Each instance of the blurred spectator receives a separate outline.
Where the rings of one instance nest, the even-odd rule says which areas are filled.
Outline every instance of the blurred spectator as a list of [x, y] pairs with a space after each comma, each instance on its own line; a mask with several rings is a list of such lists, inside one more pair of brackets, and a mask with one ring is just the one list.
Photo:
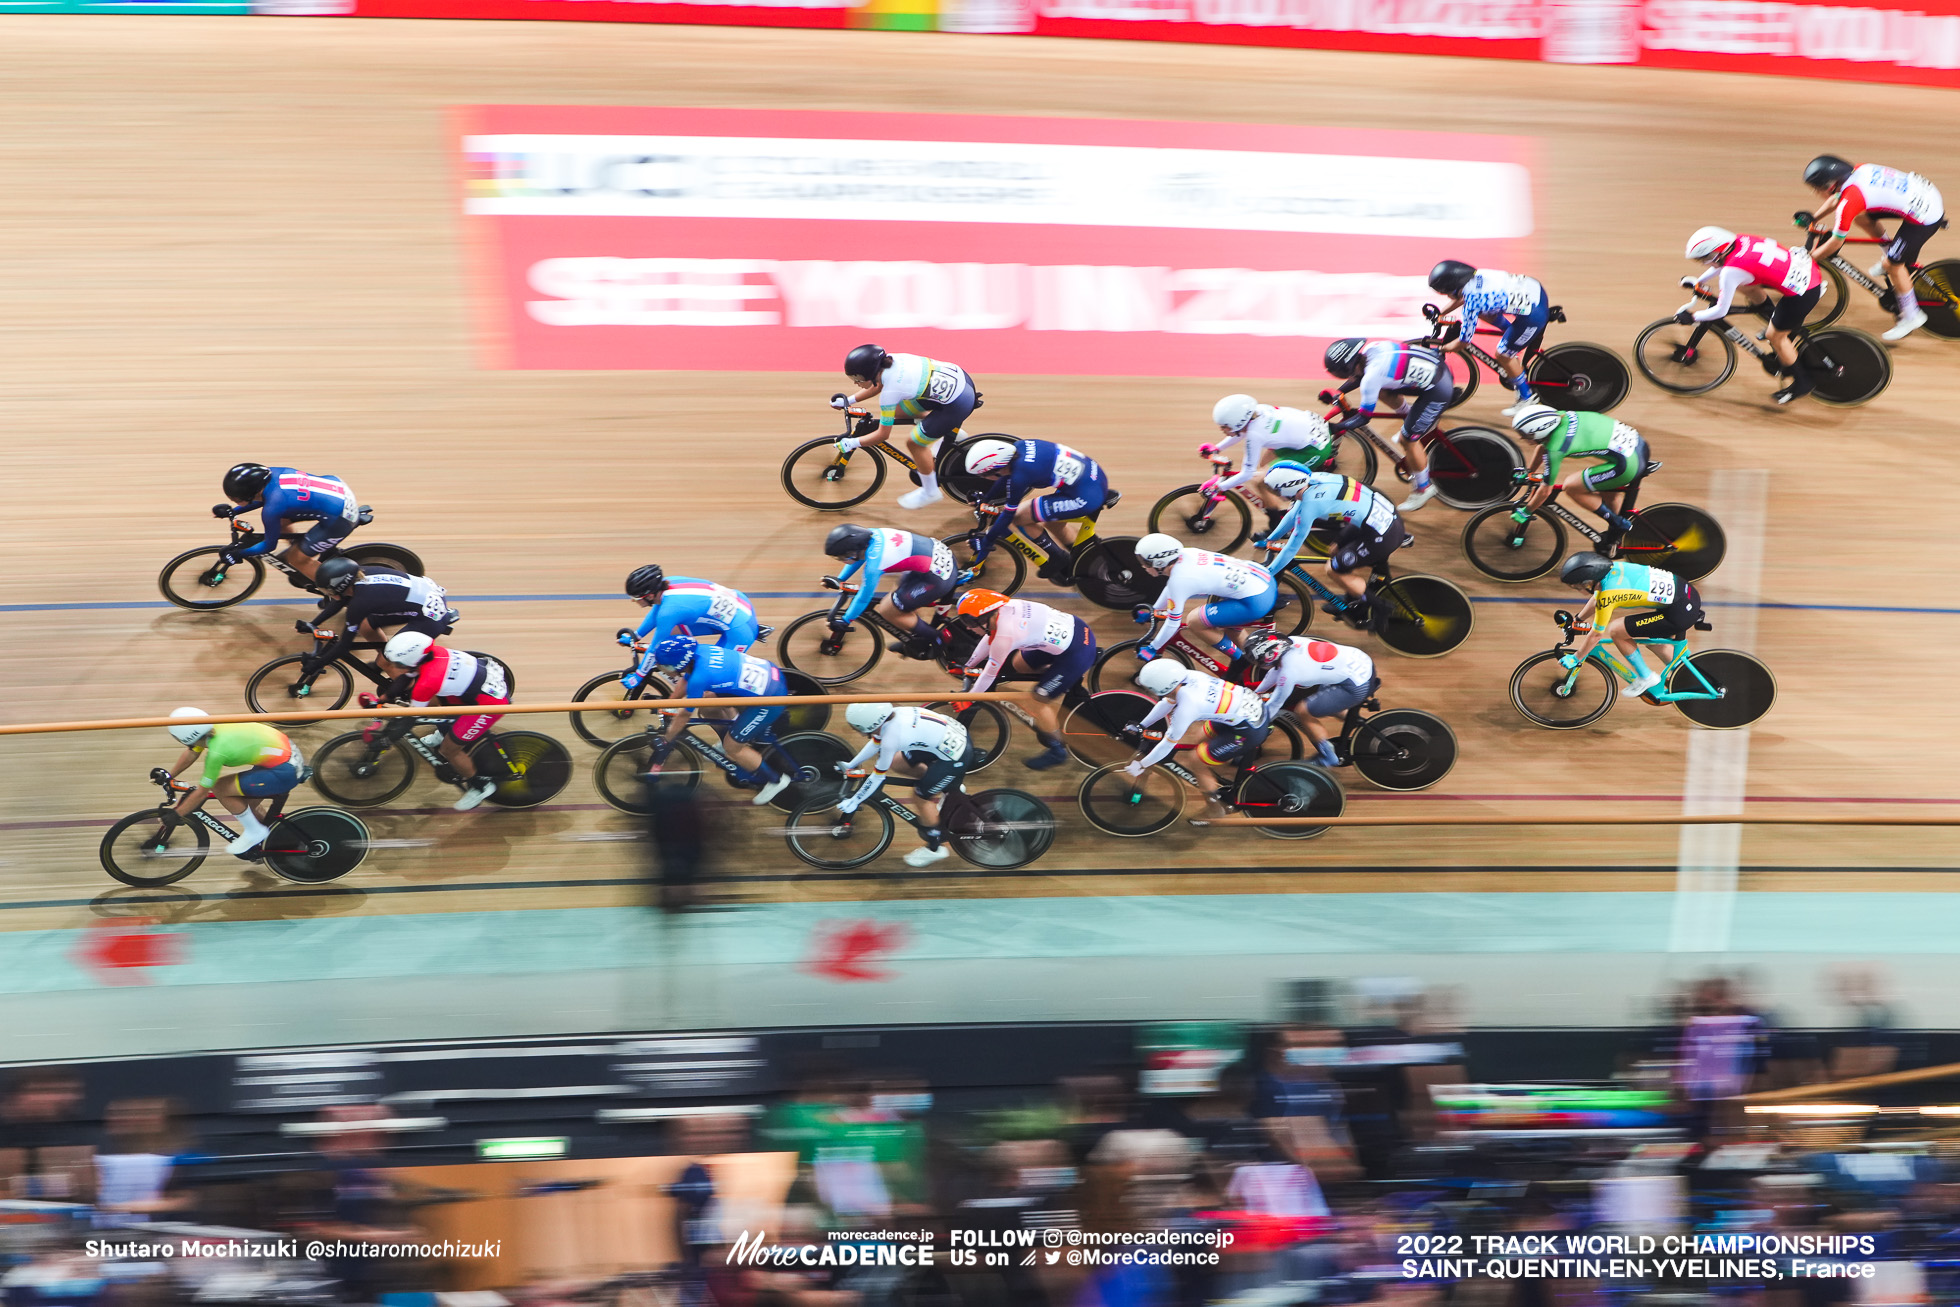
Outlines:
[[654, 864], [655, 903], [663, 912], [682, 912], [698, 904], [701, 883], [708, 870], [712, 818], [693, 790], [683, 790], [671, 785], [648, 786], [650, 810], [646, 825]]
[[4, 1179], [6, 1193], [15, 1198], [84, 1201], [90, 1197], [94, 1178], [90, 1140], [93, 1133], [76, 1119], [82, 1098], [82, 1081], [71, 1071], [60, 1068], [35, 1068], [15, 1073], [0, 1099], [0, 1179]]
[[[361, 1123], [386, 1121], [390, 1113], [378, 1104], [332, 1106], [322, 1110], [319, 1120], [345, 1128], [319, 1137], [320, 1181], [300, 1222], [308, 1234], [349, 1243], [381, 1243], [419, 1240], [422, 1234], [407, 1221], [404, 1208], [382, 1167], [387, 1138], [381, 1128], [360, 1128]], [[384, 1290], [402, 1287], [403, 1274], [389, 1260], [370, 1256], [341, 1256], [324, 1263], [355, 1302], [375, 1302]]]
[[1848, 1010], [1850, 1031], [1833, 1049], [1826, 1078], [1836, 1080], [1883, 1074], [1897, 1069], [1900, 1049], [1893, 1034], [1899, 1023], [1894, 1007], [1884, 999], [1882, 981], [1877, 968], [1860, 964], [1848, 964], [1833, 969], [1830, 979], [1836, 1001]]
[[96, 1175], [94, 1223], [99, 1227], [121, 1227], [190, 1210], [194, 1204], [190, 1194], [169, 1190], [176, 1157], [185, 1151], [172, 1102], [164, 1098], [128, 1098], [109, 1103], [105, 1116], [106, 1143], [94, 1158]]
[[1349, 1180], [1359, 1175], [1344, 1121], [1344, 1092], [1326, 1068], [1338, 1061], [1343, 1051], [1340, 1031], [1323, 1028], [1292, 1027], [1280, 1031], [1267, 1048], [1255, 1087], [1251, 1109], [1282, 1158], [1313, 1170], [1328, 1181]]
[[1690, 1108], [1690, 1131], [1696, 1139], [1704, 1139], [1714, 1130], [1732, 1127], [1740, 1119], [1738, 1106], [1720, 1102], [1746, 1091], [1762, 1054], [1765, 1036], [1764, 1021], [1735, 1002], [1728, 979], [1713, 976], [1696, 984], [1688, 1015], [1679, 1032], [1677, 1083]]

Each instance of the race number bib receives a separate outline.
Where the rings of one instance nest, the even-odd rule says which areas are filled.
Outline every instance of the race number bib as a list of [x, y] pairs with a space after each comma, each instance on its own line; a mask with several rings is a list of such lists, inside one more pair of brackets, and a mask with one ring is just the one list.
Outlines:
[[947, 363], [934, 362], [923, 393], [924, 398], [935, 404], [950, 403], [959, 396], [966, 383], [966, 376], [958, 366]]
[[1386, 531], [1394, 517], [1395, 510], [1392, 504], [1383, 496], [1376, 494], [1371, 496], [1365, 522], [1367, 528], [1379, 534]]
[[1068, 447], [1058, 445], [1054, 468], [1055, 482], [1060, 485], [1072, 485], [1082, 477], [1087, 470], [1089, 462], [1087, 456]]
[[738, 689], [748, 695], [762, 695], [767, 693], [770, 680], [770, 666], [765, 662], [742, 654], [742, 663], [737, 682]]
[[726, 627], [733, 623], [741, 614], [741, 602], [734, 592], [723, 586], [717, 585], [712, 587], [710, 600], [705, 615], [707, 619]]
[[1074, 622], [1068, 615], [1053, 612], [1048, 618], [1042, 633], [1041, 643], [1058, 652], [1066, 650], [1074, 639]]
[[407, 582], [408, 600], [417, 606], [425, 617], [433, 621], [441, 621], [447, 618], [451, 610], [446, 601], [444, 588], [423, 577], [410, 577]]
[[1677, 593], [1676, 577], [1672, 573], [1660, 572], [1650, 573], [1649, 590], [1650, 599], [1657, 603], [1665, 605], [1671, 604], [1675, 601]]
[[957, 572], [950, 547], [943, 542], [934, 542], [932, 557], [932, 571], [935, 576], [942, 578], [951, 578]]
[[483, 663], [484, 676], [480, 692], [496, 698], [506, 699], [510, 697], [506, 670], [502, 664], [495, 659], [479, 655]]
[[1608, 443], [1609, 451], [1631, 458], [1637, 453], [1642, 439], [1636, 430], [1623, 423], [1615, 422], [1613, 431]]
[[1402, 388], [1414, 390], [1426, 390], [1434, 386], [1439, 375], [1439, 363], [1429, 356], [1412, 352], [1409, 356], [1409, 363], [1402, 380], [1399, 384]]

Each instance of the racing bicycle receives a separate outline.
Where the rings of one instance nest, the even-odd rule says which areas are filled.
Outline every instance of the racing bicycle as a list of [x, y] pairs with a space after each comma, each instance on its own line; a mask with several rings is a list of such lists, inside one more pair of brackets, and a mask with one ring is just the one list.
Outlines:
[[[1776, 680], [1764, 662], [1745, 652], [1720, 649], [1689, 653], [1687, 639], [1638, 638], [1636, 645], [1665, 650], [1667, 657], [1660, 685], [1641, 697], [1651, 704], [1671, 704], [1693, 724], [1712, 729], [1734, 729], [1752, 725], [1772, 708], [1776, 694]], [[1519, 712], [1534, 724], [1551, 729], [1577, 729], [1603, 719], [1621, 697], [1620, 682], [1631, 683], [1635, 673], [1610, 641], [1601, 641], [1577, 667], [1567, 669], [1560, 661], [1582, 633], [1570, 612], [1559, 610], [1553, 615], [1563, 634], [1559, 645], [1522, 661], [1510, 677], [1510, 698]], [[1712, 630], [1706, 622], [1697, 622], [1695, 630]]]
[[[626, 667], [591, 678], [572, 694], [573, 701], [613, 706], [569, 714], [575, 732], [589, 744], [601, 748], [638, 731], [644, 723], [635, 719], [648, 710], [623, 706], [644, 699], [678, 698], [671, 681], [653, 669], [649, 641], [634, 641], [634, 657]], [[820, 731], [828, 724], [832, 708], [827, 703], [788, 707], [781, 721], [791, 731]], [[790, 668], [783, 668], [787, 692], [793, 695], [819, 695], [827, 692], [814, 678]], [[775, 629], [765, 625], [754, 647], [759, 647]]]
[[[1928, 316], [1924, 330], [1943, 339], [1960, 339], [1960, 260], [1946, 259], [1924, 265], [1910, 264], [1911, 281], [1920, 310]], [[1897, 295], [1887, 280], [1855, 266], [1842, 249], [1816, 265], [1825, 277], [1825, 289], [1809, 324], [1819, 329], [1835, 323], [1849, 307], [1848, 286], [1855, 285], [1874, 297], [1885, 312], [1897, 316]], [[1806, 210], [1793, 213], [1794, 225], [1807, 231], [1806, 249], [1818, 244], [1824, 234], [1809, 231], [1815, 216]], [[1882, 246], [1888, 242], [1870, 237], [1849, 237], [1844, 245], [1860, 244]]]
[[[784, 489], [797, 502], [821, 511], [842, 511], [866, 502], [882, 488], [888, 474], [887, 460], [894, 460], [905, 469], [914, 485], [920, 484], [916, 460], [904, 440], [895, 438], [846, 453], [839, 450], [837, 442], [847, 437], [865, 438], [880, 427], [878, 414], [856, 406], [843, 411], [843, 428], [840, 434], [813, 439], [798, 446], [783, 461], [780, 476]], [[935, 464], [941, 485], [950, 496], [962, 502], [972, 502], [990, 483], [965, 471], [965, 455], [972, 442], [980, 439], [1017, 440], [1006, 433], [985, 433], [956, 439], [942, 438], [935, 451]]]
[[[1300, 553], [1277, 577], [1283, 588], [1303, 588], [1322, 603], [1323, 609], [1359, 630], [1372, 631], [1393, 651], [1415, 658], [1438, 657], [1455, 649], [1466, 640], [1474, 627], [1474, 611], [1469, 597], [1458, 585], [1444, 578], [1425, 574], [1392, 575], [1386, 559], [1376, 564], [1368, 581], [1365, 607], [1334, 591], [1309, 570], [1309, 564], [1326, 564], [1333, 539], [1317, 531], [1309, 533]], [[1302, 603], [1303, 620], [1285, 635], [1304, 634], [1312, 621], [1313, 603]], [[1413, 544], [1415, 537], [1406, 532], [1400, 549]], [[1261, 547], [1275, 552], [1280, 546], [1269, 541]]]
[[[169, 825], [165, 816], [180, 796], [196, 787], [177, 783], [164, 768], [154, 768], [148, 778], [164, 792], [158, 805], [130, 814], [114, 824], [100, 842], [100, 861], [108, 874], [127, 885], [144, 888], [166, 887], [191, 875], [205, 861], [213, 837], [226, 845], [240, 833], [200, 807]], [[343, 876], [363, 863], [370, 845], [370, 833], [358, 817], [336, 808], [312, 807], [282, 815], [288, 794], [276, 797], [265, 814], [269, 837], [241, 860], [262, 864], [286, 881], [302, 884], [323, 884]]]
[[[344, 708], [353, 695], [357, 678], [379, 688], [393, 680], [379, 669], [378, 662], [355, 657], [357, 651], [378, 651], [385, 648], [385, 641], [353, 641], [331, 661], [322, 661], [323, 647], [336, 638], [327, 632], [314, 632], [315, 648], [311, 653], [285, 655], [266, 662], [248, 678], [244, 699], [252, 712], [277, 713], [316, 707], [328, 711]], [[507, 693], [514, 695], [517, 682], [515, 671], [498, 660], [505, 670]], [[286, 728], [316, 724], [308, 719], [281, 723]]]
[[[1781, 366], [1773, 351], [1748, 335], [1725, 318], [1683, 326], [1670, 317], [1657, 320], [1641, 330], [1634, 344], [1635, 362], [1644, 376], [1661, 388], [1680, 395], [1697, 395], [1711, 392], [1729, 380], [1736, 370], [1739, 349], [1757, 359], [1772, 375]], [[1884, 390], [1892, 377], [1891, 356], [1878, 339], [1858, 329], [1834, 327], [1822, 330], [1799, 329], [1793, 336], [1799, 358], [1816, 383], [1811, 395], [1829, 406], [1848, 407], [1865, 404]], [[1713, 304], [1715, 295], [1700, 289], [1696, 296]], [[1759, 305], [1742, 311], [1767, 314], [1768, 305]]]
[[[1218, 484], [1233, 475], [1236, 469], [1228, 455], [1216, 453], [1206, 456], [1213, 467], [1213, 475], [1205, 481], [1178, 487], [1161, 498], [1149, 511], [1148, 530], [1169, 534], [1184, 544], [1227, 554], [1243, 545], [1253, 530], [1253, 507], [1264, 509], [1264, 501], [1236, 490], [1219, 491]], [[1375, 448], [1362, 439], [1344, 443], [1338, 434], [1316, 470], [1348, 475], [1364, 483], [1371, 483], [1379, 470]]]
[[[656, 765], [657, 744], [666, 728], [661, 720], [653, 722], [637, 733], [607, 745], [595, 765], [594, 782], [605, 802], [621, 811], [642, 815], [652, 812], [650, 785], [681, 792], [693, 792], [708, 768], [718, 768], [732, 787], [742, 788], [739, 765], [728, 754], [719, 739], [732, 723], [722, 719], [698, 718], [676, 741], [672, 750]], [[769, 805], [787, 813], [834, 782], [836, 764], [846, 761], [856, 753], [843, 739], [821, 732], [798, 732], [754, 745], [793, 782], [771, 798]]]
[[[1066, 559], [1053, 558], [1017, 524], [1011, 526], [982, 559], [977, 558], [978, 543], [989, 520], [1008, 506], [977, 502], [972, 505], [977, 523], [974, 531], [945, 536], [942, 541], [951, 549], [959, 571], [957, 582], [960, 587], [979, 586], [1012, 595], [1026, 582], [1028, 566], [1032, 562], [1040, 576], [1056, 585], [1073, 585], [1084, 597], [1101, 607], [1120, 610], [1132, 606], [1144, 590], [1161, 584], [1141, 571], [1134, 554], [1137, 536], [1096, 536], [1096, 518], [1070, 519], [1081, 527]], [[1111, 490], [1101, 511], [1109, 510], [1122, 500], [1120, 492]], [[1052, 523], [1051, 533], [1068, 523]]]
[[[1614, 350], [1596, 343], [1573, 341], [1545, 348], [1537, 344], [1526, 349], [1524, 374], [1542, 403], [1566, 411], [1607, 412], [1624, 400], [1630, 388], [1631, 372]], [[1476, 344], [1475, 336], [1501, 336], [1501, 329], [1480, 324], [1470, 337], [1461, 341], [1465, 367], [1450, 369], [1458, 387], [1447, 408], [1454, 409], [1474, 395], [1480, 384], [1479, 362], [1494, 375], [1501, 375], [1496, 358]], [[1549, 308], [1549, 321], [1562, 324], [1567, 321], [1562, 307], [1554, 305]], [[1437, 324], [1440, 311], [1434, 304], [1424, 306], [1424, 317]], [[1429, 348], [1439, 348], [1442, 342], [1434, 337], [1411, 342]]]
[[[206, 546], [186, 551], [164, 564], [157, 581], [163, 597], [177, 606], [207, 612], [233, 606], [253, 596], [264, 583], [268, 566], [284, 574], [293, 587], [324, 598], [325, 594], [308, 578], [279, 557], [277, 549], [227, 565], [219, 558], [224, 552], [253, 546], [265, 538], [238, 518], [229, 520], [233, 539], [227, 546]], [[400, 546], [375, 541], [327, 551], [322, 557], [344, 556], [363, 566], [391, 568], [409, 575], [423, 575], [423, 562], [416, 553]], [[372, 511], [364, 504], [360, 509], [359, 526], [372, 522]], [[302, 538], [302, 532], [284, 532], [280, 538], [282, 545]]]
[[[416, 778], [418, 757], [430, 767], [438, 780], [462, 790], [466, 782], [437, 750], [450, 718], [379, 718], [362, 729], [337, 736], [321, 746], [314, 759], [312, 782], [330, 800], [356, 808], [379, 806], [401, 796]], [[569, 782], [573, 765], [569, 751], [555, 739], [534, 731], [491, 732], [470, 746], [469, 756], [477, 774], [497, 779], [497, 787], [484, 801], [499, 807], [517, 809], [536, 807], [556, 796]], [[422, 735], [417, 727], [434, 727]]]
[[[1171, 755], [1135, 778], [1127, 774], [1127, 763], [1114, 762], [1097, 768], [1084, 778], [1077, 792], [1078, 805], [1088, 823], [1107, 834], [1127, 838], [1143, 837], [1163, 831], [1181, 818], [1189, 792], [1202, 786], [1198, 776]], [[1344, 796], [1338, 783], [1321, 768], [1301, 761], [1276, 761], [1241, 769], [1229, 786], [1225, 806], [1232, 811], [1254, 817], [1338, 817], [1344, 808]], [[1259, 827], [1260, 834], [1279, 839], [1308, 839], [1324, 833], [1326, 826], [1308, 827]]]
[[[970, 794], [958, 783], [942, 800], [940, 819], [944, 845], [969, 864], [998, 871], [1022, 868], [1040, 859], [1051, 848], [1057, 827], [1052, 811], [1039, 797], [1015, 789], [992, 789]], [[917, 829], [923, 822], [917, 813], [890, 793], [890, 781], [850, 815], [836, 810], [841, 790], [800, 803], [780, 830], [793, 854], [807, 864], [824, 870], [843, 871], [866, 865], [884, 854], [893, 842], [899, 820]]]
[[1719, 523], [1698, 506], [1669, 502], [1636, 509], [1637, 494], [1644, 478], [1662, 465], [1650, 460], [1640, 477], [1627, 487], [1619, 512], [1634, 524], [1623, 536], [1595, 525], [1558, 502], [1563, 486], [1554, 486], [1548, 499], [1536, 510], [1526, 509], [1528, 478], [1520, 472], [1520, 493], [1514, 501], [1490, 507], [1469, 518], [1461, 540], [1466, 557], [1478, 571], [1497, 581], [1521, 584], [1552, 573], [1567, 555], [1567, 526], [1586, 538], [1600, 554], [1671, 572], [1691, 582], [1710, 574], [1725, 556], [1726, 536]]
[[[1512, 471], [1526, 465], [1522, 453], [1512, 439], [1488, 427], [1464, 426], [1447, 429], [1437, 426], [1419, 438], [1426, 452], [1429, 474], [1442, 502], [1459, 510], [1473, 511], [1503, 500], [1510, 492]], [[1388, 461], [1399, 481], [1409, 483], [1413, 475], [1406, 456], [1373, 429], [1371, 423], [1364, 423], [1345, 433], [1374, 446]], [[1352, 412], [1345, 394], [1323, 389], [1317, 398], [1333, 407], [1327, 415], [1330, 422]], [[1343, 468], [1345, 475], [1355, 476], [1352, 468]]]

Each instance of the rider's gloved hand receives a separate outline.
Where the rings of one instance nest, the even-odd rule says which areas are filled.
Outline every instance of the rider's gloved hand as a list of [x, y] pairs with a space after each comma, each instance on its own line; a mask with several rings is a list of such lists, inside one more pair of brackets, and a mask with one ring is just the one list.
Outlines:
[[1201, 457], [1209, 458], [1219, 452], [1219, 447], [1213, 443], [1207, 442], [1201, 444], [1198, 448], [1198, 452]]
[[842, 393], [834, 393], [829, 400], [829, 405], [836, 410], [844, 410], [848, 408], [849, 404], [848, 396]]
[[843, 437], [836, 441], [836, 446], [840, 453], [847, 454], [854, 452], [861, 447], [862, 441], [856, 437]]
[[1576, 670], [1579, 666], [1581, 661], [1577, 653], [1568, 653], [1561, 656], [1559, 660], [1561, 666], [1569, 670]]
[[1680, 278], [1680, 285], [1684, 288], [1692, 290], [1697, 288], [1700, 283], [1696, 278], [1689, 276], [1684, 276]]
[[1145, 728], [1140, 721], [1130, 721], [1117, 730], [1118, 737], [1129, 742], [1140, 741], [1143, 737]]
[[820, 578], [820, 582], [823, 588], [829, 590], [841, 590], [841, 584], [836, 578], [828, 576]]
[[228, 548], [220, 551], [218, 557], [220, 562], [227, 566], [235, 566], [241, 562], [242, 555], [238, 552]]
[[235, 515], [236, 509], [234, 505], [227, 503], [223, 503], [212, 506], [212, 514], [215, 518], [228, 519]]
[[1138, 646], [1134, 652], [1139, 662], [1146, 663], [1151, 661], [1158, 656], [1156, 651], [1151, 648], [1146, 644]]
[[311, 635], [315, 634], [315, 629], [314, 624], [303, 619], [295, 621], [294, 626], [295, 632], [305, 635]]
[[841, 636], [849, 630], [849, 624], [838, 617], [832, 617], [826, 620], [829, 631], [834, 635]]
[[862, 795], [855, 793], [839, 802], [836, 809], [842, 814], [848, 816], [855, 812], [862, 802]]
[[358, 697], [358, 702], [363, 709], [374, 709], [381, 706], [382, 701], [372, 694], [363, 692]]
[[1673, 320], [1676, 325], [1685, 326], [1693, 325], [1695, 320], [1692, 312], [1684, 308], [1675, 314]]
[[166, 806], [159, 809], [158, 814], [161, 824], [165, 830], [170, 830], [183, 823], [184, 819], [173, 807]]
[[616, 642], [624, 647], [631, 647], [636, 639], [636, 632], [631, 628], [620, 628], [616, 633]]
[[1140, 777], [1146, 769], [1145, 764], [1139, 759], [1127, 764], [1124, 769], [1126, 775], [1133, 777]]

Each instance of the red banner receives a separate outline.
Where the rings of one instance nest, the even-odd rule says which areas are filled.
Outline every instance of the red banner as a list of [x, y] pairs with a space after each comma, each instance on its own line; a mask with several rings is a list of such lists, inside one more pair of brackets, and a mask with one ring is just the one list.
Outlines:
[[1313, 370], [1323, 343], [1334, 336], [1419, 333], [1427, 269], [1443, 256], [1499, 267], [1525, 267], [1533, 218], [1528, 142], [1506, 137], [1166, 122], [586, 107], [487, 107], [467, 111], [462, 133], [467, 209], [482, 250], [497, 366], [563, 369], [835, 370], [845, 350], [867, 338], [902, 334], [905, 350], [952, 359], [976, 371], [1087, 375], [1290, 376]]

